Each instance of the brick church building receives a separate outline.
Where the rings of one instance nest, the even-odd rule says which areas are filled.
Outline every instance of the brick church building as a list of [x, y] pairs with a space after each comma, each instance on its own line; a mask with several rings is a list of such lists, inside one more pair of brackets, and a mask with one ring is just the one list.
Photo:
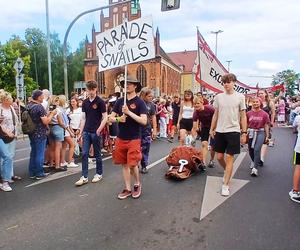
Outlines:
[[[99, 62], [96, 53], [96, 35], [108, 29], [112, 28], [121, 24], [123, 19], [126, 18], [130, 21], [141, 17], [141, 10], [137, 0], [132, 2], [124, 3], [117, 6], [113, 6], [109, 8], [109, 16], [105, 17], [103, 12], [100, 13], [100, 32], [96, 32], [94, 24], [92, 28], [92, 40], [90, 43], [86, 37], [85, 48], [86, 46], [86, 56], [84, 62], [84, 75], [85, 81], [93, 80], [97, 81], [99, 87], [99, 91], [101, 95], [106, 97], [111, 94], [122, 91], [119, 86], [119, 82], [124, 78], [124, 67], [121, 67], [100, 72], [98, 70], [98, 64]], [[153, 59], [131, 64], [128, 65], [128, 75], [132, 75], [139, 79], [142, 85], [152, 88], [156, 96], [161, 95], [171, 95], [180, 93], [181, 68], [175, 63], [171, 59], [160, 46], [160, 34], [158, 28], [157, 28], [154, 40], [155, 42], [155, 51], [156, 55]], [[118, 2], [122, 2], [122, 0], [109, 0], [109, 5]]]

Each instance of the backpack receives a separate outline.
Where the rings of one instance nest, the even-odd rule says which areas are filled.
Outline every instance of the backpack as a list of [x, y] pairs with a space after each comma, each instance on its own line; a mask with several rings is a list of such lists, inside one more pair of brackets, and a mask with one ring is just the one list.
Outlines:
[[28, 108], [24, 111], [23, 112], [21, 116], [22, 126], [22, 130], [24, 134], [31, 134], [35, 131], [36, 127], [36, 125], [33, 121], [30, 115], [30, 111]]

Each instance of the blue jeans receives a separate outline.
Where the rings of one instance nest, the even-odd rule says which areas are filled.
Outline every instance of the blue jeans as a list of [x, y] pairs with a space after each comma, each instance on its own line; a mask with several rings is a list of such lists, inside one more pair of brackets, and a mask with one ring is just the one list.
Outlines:
[[142, 151], [142, 155], [141, 166], [142, 168], [146, 168], [149, 163], [149, 156], [151, 141], [151, 135], [142, 135], [141, 145]]
[[43, 164], [44, 162], [44, 156], [46, 145], [46, 138], [44, 139], [33, 138], [29, 137], [31, 149], [30, 155], [29, 168], [29, 176], [32, 177], [39, 176], [43, 176], [44, 174]]
[[252, 145], [253, 139], [249, 139], [248, 145], [249, 153], [251, 159], [254, 163], [254, 167], [257, 168], [258, 168], [261, 158], [261, 149], [265, 139], [265, 133], [264, 131], [260, 131], [258, 132], [257, 133], [257, 137], [254, 146], [254, 148], [252, 148]]
[[93, 145], [94, 151], [94, 155], [96, 159], [96, 174], [102, 175], [103, 169], [102, 159], [101, 154], [101, 136], [97, 136], [97, 134], [84, 131], [83, 130], [83, 135], [82, 164], [82, 174], [86, 179], [88, 176], [88, 162], [89, 152], [91, 145]]
[[5, 181], [11, 181], [13, 170], [13, 159], [15, 155], [15, 152], [16, 140], [13, 140], [12, 142], [5, 144], [3, 140], [1, 138], [0, 140], [0, 157], [2, 161], [1, 162], [1, 176], [4, 182]]

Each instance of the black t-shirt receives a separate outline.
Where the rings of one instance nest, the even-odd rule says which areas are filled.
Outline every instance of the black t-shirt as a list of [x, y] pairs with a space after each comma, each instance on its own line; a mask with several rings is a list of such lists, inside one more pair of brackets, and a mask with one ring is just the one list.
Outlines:
[[98, 96], [96, 96], [94, 100], [90, 102], [89, 98], [85, 99], [82, 104], [82, 112], [85, 112], [86, 118], [85, 125], [83, 130], [87, 132], [94, 133], [96, 133], [96, 131], [99, 127], [101, 123], [102, 119], [102, 114], [106, 112], [106, 106], [104, 101]]
[[145, 135], [151, 135], [152, 125], [152, 115], [153, 117], [156, 113], [156, 109], [154, 103], [150, 102], [145, 102], [147, 110], [147, 125], [142, 127], [142, 134]]
[[28, 104], [29, 113], [33, 122], [36, 124], [36, 127], [33, 133], [31, 134], [30, 135], [31, 138], [36, 139], [46, 139], [47, 137], [47, 126], [42, 123], [41, 117], [43, 117], [47, 115], [47, 114], [43, 106], [40, 104], [34, 103], [32, 102]]
[[174, 121], [178, 120], [180, 111], [180, 100], [178, 103], [172, 102], [173, 116], [173, 120], [176, 120]]
[[[124, 123], [118, 122], [119, 127], [119, 131], [118, 136], [120, 139], [127, 140], [131, 140], [141, 138], [141, 131], [142, 125], [137, 122], [129, 116], [126, 117], [126, 122]], [[134, 113], [139, 116], [142, 114], [147, 114], [147, 108], [144, 101], [137, 96], [130, 100], [127, 100], [126, 103], [130, 111]], [[119, 98], [113, 108], [113, 112], [115, 112], [118, 116], [122, 116], [122, 107], [124, 104], [124, 98]]]

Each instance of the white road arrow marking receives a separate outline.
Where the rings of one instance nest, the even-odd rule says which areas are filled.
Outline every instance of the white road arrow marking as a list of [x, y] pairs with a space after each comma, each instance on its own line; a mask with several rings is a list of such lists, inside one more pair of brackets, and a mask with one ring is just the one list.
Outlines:
[[[30, 187], [44, 183], [62, 178], [72, 175], [80, 173], [82, 170], [81, 163], [79, 163], [79, 166], [75, 168], [70, 168], [66, 171], [64, 172], [60, 172], [53, 174], [52, 174], [46, 178], [35, 182], [26, 186], [26, 187]], [[147, 166], [148, 169], [150, 169], [162, 162], [166, 159], [168, 155], [167, 155]], [[95, 163], [93, 164], [89, 164], [89, 169], [93, 169], [96, 168], [96, 164]], [[108, 160], [112, 158], [112, 156], [108, 156], [108, 157], [101, 159], [104, 161]]]
[[[240, 190], [240, 189], [244, 186], [250, 181], [246, 180], [232, 179], [230, 183], [230, 189], [231, 195], [227, 197], [221, 196], [220, 192], [223, 179], [223, 177], [209, 176], [207, 176], [202, 204], [200, 216], [200, 221], [229, 198], [233, 196], [233, 194]], [[243, 153], [240, 153], [236, 160], [235, 159], [234, 165], [232, 177], [233, 177], [239, 167], [247, 154], [246, 152], [241, 152]]]
[[[37, 185], [51, 181], [66, 177], [72, 175], [80, 173], [82, 171], [81, 162], [78, 167], [74, 168], [68, 168], [68, 170], [64, 172], [60, 172], [53, 174], [52, 174], [44, 179], [37, 181], [31, 184], [26, 186], [27, 187], [29, 187]], [[94, 162], [93, 164], [89, 164], [89, 169], [94, 169], [96, 168], [96, 164]], [[112, 158], [112, 156], [109, 156], [101, 160], [105, 161]]]

